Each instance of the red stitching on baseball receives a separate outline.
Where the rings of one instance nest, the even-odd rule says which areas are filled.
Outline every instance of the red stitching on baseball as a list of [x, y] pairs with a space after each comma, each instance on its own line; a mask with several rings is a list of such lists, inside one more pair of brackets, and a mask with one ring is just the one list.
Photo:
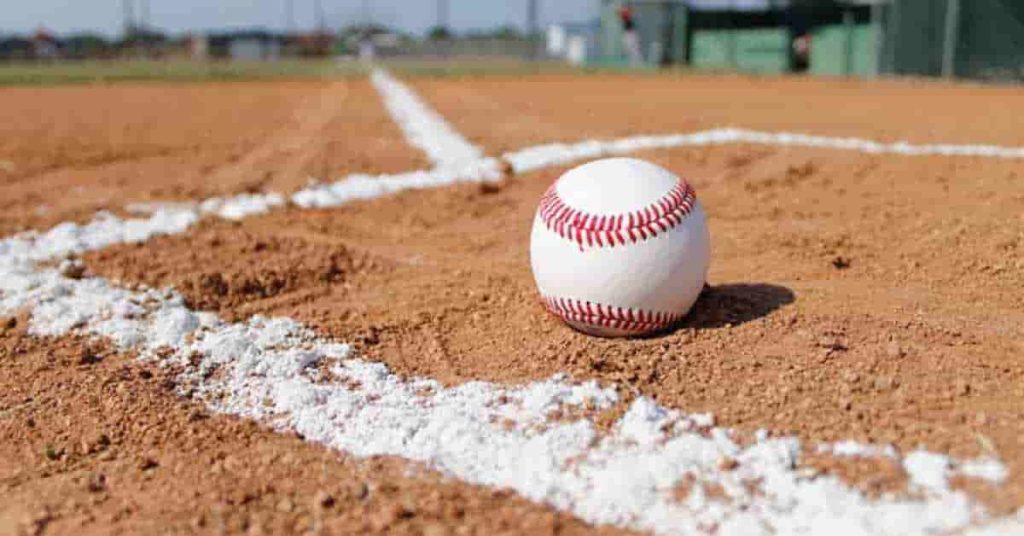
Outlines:
[[696, 193], [686, 181], [679, 179], [677, 184], [665, 195], [651, 204], [631, 212], [620, 214], [592, 214], [569, 206], [557, 193], [556, 185], [552, 185], [541, 198], [538, 212], [546, 228], [564, 238], [576, 242], [581, 250], [587, 247], [612, 247], [651, 238], [667, 231], [682, 223], [686, 216], [692, 212], [696, 199]]
[[638, 334], [658, 331], [667, 328], [681, 320], [683, 315], [676, 313], [669, 313], [609, 306], [582, 300], [558, 297], [541, 296], [542, 303], [548, 311], [564, 320], [595, 327], [612, 328]]

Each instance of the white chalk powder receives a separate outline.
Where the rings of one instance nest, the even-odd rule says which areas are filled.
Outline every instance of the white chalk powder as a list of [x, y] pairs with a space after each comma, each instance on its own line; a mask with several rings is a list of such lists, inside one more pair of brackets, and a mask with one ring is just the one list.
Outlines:
[[[867, 535], [936, 534], [990, 524], [994, 535], [1024, 530], [1024, 522], [1013, 518], [991, 519], [980, 505], [948, 485], [948, 477], [956, 471], [968, 476], [1005, 476], [1005, 469], [994, 458], [959, 463], [939, 454], [916, 450], [901, 460], [920, 499], [887, 496], [871, 500], [832, 476], [815, 476], [799, 469], [799, 440], [760, 433], [753, 444], [741, 445], [708, 414], [690, 415], [664, 408], [643, 397], [636, 399], [607, 435], [600, 432], [590, 416], [573, 421], [553, 420], [552, 411], [583, 406], [600, 409], [620, 404], [615, 390], [592, 383], [578, 384], [560, 376], [510, 389], [479, 381], [448, 388], [428, 379], [404, 379], [390, 373], [384, 365], [358, 360], [347, 345], [320, 339], [291, 319], [255, 317], [244, 323], [224, 323], [211, 314], [189, 311], [175, 292], [156, 290], [128, 291], [100, 279], [73, 280], [35, 266], [36, 261], [156, 234], [182, 232], [195, 217], [157, 211], [147, 220], [120, 220], [108, 214], [85, 226], [66, 224], [50, 232], [0, 241], [0, 313], [30, 309], [32, 334], [58, 335], [75, 331], [106, 337], [122, 347], [138, 349], [144, 358], [181, 365], [180, 391], [205, 401], [213, 410], [260, 420], [280, 430], [293, 430], [313, 441], [360, 456], [393, 455], [420, 462], [469, 483], [513, 489], [522, 496], [574, 514], [584, 520], [664, 534], [699, 534], [714, 527], [720, 535], [816, 534]], [[900, 456], [884, 447], [841, 442], [824, 447], [840, 455]], [[716, 485], [725, 497], [706, 496], [702, 485], [691, 485], [689, 494], [678, 498], [676, 488], [682, 481]], [[329, 367], [332, 379], [320, 378], [316, 364]], [[738, 462], [732, 470], [720, 469], [725, 458]]]
[[371, 81], [382, 97], [386, 108], [401, 130], [410, 144], [424, 151], [437, 168], [458, 169], [483, 158], [483, 152], [464, 138], [440, 115], [428, 106], [410, 89], [383, 70], [377, 69], [372, 73]]
[[[41, 336], [80, 332], [105, 337], [121, 347], [139, 350], [143, 358], [183, 366], [178, 390], [205, 401], [213, 410], [260, 420], [278, 429], [297, 431], [307, 439], [360, 456], [392, 455], [418, 461], [470, 483], [513, 489], [522, 496], [574, 514], [587, 521], [666, 534], [766, 535], [770, 534], [895, 535], [964, 533], [979, 536], [1024, 534], [1024, 513], [994, 520], [965, 494], [949, 487], [953, 474], [1000, 483], [1007, 478], [1006, 468], [994, 457], [961, 461], [919, 449], [903, 457], [894, 447], [843, 441], [815, 446], [819, 452], [836, 456], [882, 457], [901, 462], [919, 499], [886, 496], [871, 500], [835, 478], [818, 476], [799, 467], [799, 440], [758, 433], [753, 444], [741, 445], [708, 414], [689, 415], [663, 408], [646, 398], [637, 398], [608, 434], [601, 434], [590, 416], [568, 422], [550, 418], [556, 410], [584, 406], [601, 410], [621, 404], [614, 389], [591, 382], [579, 384], [561, 376], [511, 389], [477, 381], [448, 389], [429, 379], [404, 379], [390, 373], [384, 365], [357, 360], [348, 344], [322, 340], [291, 319], [255, 317], [244, 323], [227, 324], [212, 314], [189, 311], [178, 294], [164, 290], [128, 291], [101, 279], [71, 280], [35, 263], [116, 244], [142, 241], [156, 235], [183, 233], [205, 213], [237, 220], [285, 205], [285, 197], [271, 193], [217, 198], [194, 204], [136, 204], [133, 209], [149, 217], [126, 221], [104, 213], [85, 225], [63, 224], [43, 233], [26, 233], [0, 241], [0, 314], [31, 311], [30, 332]], [[328, 207], [405, 190], [500, 178], [498, 160], [485, 157], [407, 87], [380, 70], [372, 80], [408, 140], [426, 153], [435, 166], [432, 170], [379, 176], [356, 175], [332, 184], [311, 186], [290, 196], [291, 203], [304, 208]], [[958, 155], [1024, 159], [1024, 148], [971, 145], [919, 145], [734, 129], [716, 129], [697, 133], [535, 146], [503, 156], [520, 173], [591, 158], [659, 148], [744, 143], [827, 148], [904, 155]], [[716, 485], [726, 498], [707, 496], [702, 485], [690, 485], [686, 496], [677, 497], [677, 486], [683, 482]], [[315, 365], [328, 366], [332, 379], [321, 378]], [[737, 464], [731, 471], [719, 468], [726, 457]]]

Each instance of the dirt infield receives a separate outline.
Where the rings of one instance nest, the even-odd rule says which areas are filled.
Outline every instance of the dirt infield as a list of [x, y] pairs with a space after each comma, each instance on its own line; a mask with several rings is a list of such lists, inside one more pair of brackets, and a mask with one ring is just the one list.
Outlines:
[[[600, 378], [673, 407], [713, 412], [725, 425], [796, 433], [813, 442], [847, 439], [894, 443], [907, 451], [921, 445], [962, 456], [982, 455], [987, 441], [1015, 468], [1024, 469], [1024, 414], [1011, 393], [1019, 394], [1024, 370], [1013, 358], [1020, 349], [1023, 264], [1014, 256], [1021, 231], [1004, 225], [1024, 204], [1021, 199], [984, 211], [962, 210], [1004, 191], [1015, 165], [978, 160], [971, 169], [988, 180], [943, 180], [965, 163], [941, 159], [880, 158], [831, 152], [733, 147], [660, 152], [646, 156], [673, 169], [689, 169], [707, 210], [714, 241], [711, 287], [683, 328], [667, 336], [641, 341], [603, 340], [574, 333], [543, 313], [536, 301], [527, 258], [528, 232], [537, 199], [559, 170], [530, 175], [495, 189], [472, 186], [405, 194], [331, 211], [280, 213], [235, 224], [213, 223], [187, 236], [153, 240], [148, 246], [115, 247], [86, 256], [90, 271], [113, 279], [181, 289], [192, 305], [239, 320], [256, 313], [294, 317], [339, 340], [359, 341], [361, 353], [405, 374], [431, 377], [453, 384], [480, 379], [510, 383], [541, 379], [565, 371], [580, 379]], [[1024, 500], [1024, 482], [1016, 479], [1001, 492], [1011, 506]], [[935, 210], [935, 196], [958, 200]], [[950, 218], [947, 211], [959, 208], [963, 216]]]
[[26, 337], [25, 321], [7, 326], [0, 328], [0, 400], [4, 408], [0, 421], [0, 533], [7, 534], [327, 534], [448, 534], [448, 527], [459, 527], [462, 534], [496, 534], [516, 529], [538, 534], [593, 534], [579, 521], [531, 504], [507, 492], [479, 490], [391, 459], [359, 461], [307, 444], [297, 437], [278, 434], [244, 421], [211, 415], [200, 406], [183, 402], [171, 387], [173, 371], [141, 366], [101, 345], [81, 339], [41, 340]]
[[500, 77], [414, 78], [409, 81], [438, 110], [473, 141], [494, 152], [505, 152], [536, 143], [577, 141], [589, 137], [607, 138], [649, 133], [675, 133], [727, 126], [777, 131], [787, 130], [825, 135], [861, 137], [893, 141], [906, 139], [917, 142], [1024, 144], [1024, 136], [1015, 118], [1024, 112], [1024, 94], [1013, 88], [948, 85], [915, 81], [861, 81], [822, 78], [725, 76], [647, 76], [595, 75], [581, 79], [571, 75], [542, 75], [528, 78]]
[[[1024, 294], [1024, 174], [1020, 161], [970, 157], [876, 155], [824, 149], [731, 145], [650, 151], [639, 155], [684, 175], [695, 187], [708, 215], [714, 248], [709, 283], [693, 314], [669, 334], [638, 340], [595, 339], [572, 331], [544, 312], [537, 301], [528, 262], [529, 230], [539, 196], [565, 168], [551, 168], [502, 181], [407, 192], [330, 209], [285, 209], [237, 222], [208, 218], [186, 233], [84, 254], [84, 273], [130, 286], [175, 287], [190, 306], [238, 322], [258, 314], [291, 317], [408, 377], [423, 376], [454, 386], [482, 380], [511, 386], [560, 374], [615, 386], [623, 397], [649, 396], [667, 408], [714, 413], [719, 424], [747, 433], [795, 434], [809, 445], [847, 440], [893, 445], [904, 453], [923, 448], [960, 458], [998, 456], [1010, 473], [1001, 486], [968, 477], [953, 482], [999, 515], [1024, 507]], [[357, 460], [231, 417], [215, 416], [174, 394], [169, 372], [82, 338], [34, 339], [20, 317], [0, 325], [0, 433], [10, 439], [0, 449], [0, 530], [45, 533], [246, 532], [362, 531], [413, 534], [604, 533], [569, 516], [506, 493], [454, 482], [392, 458]], [[183, 200], [254, 190], [294, 191], [310, 175], [402, 171], [427, 167], [423, 157], [407, 147], [368, 83], [354, 81], [331, 84], [246, 84], [245, 99], [232, 98], [234, 85], [53, 90], [102, 94], [113, 102], [130, 98], [121, 115], [76, 120], [71, 108], [52, 108], [46, 125], [32, 126], [28, 112], [16, 123], [48, 145], [11, 144], [3, 149], [18, 165], [0, 178], [5, 206], [0, 231], [32, 228], [143, 199]], [[544, 76], [537, 78], [413, 79], [410, 84], [471, 140], [493, 153], [545, 142], [701, 129], [725, 125], [922, 142], [1024, 144], [1010, 110], [1024, 107], [1024, 93], [1010, 89], [913, 83], [719, 77]], [[843, 478], [870, 496], [907, 493], [906, 474], [895, 464], [836, 460], [807, 451], [808, 466]], [[135, 115], [154, 92], [186, 92], [195, 116], [154, 112], [176, 121], [156, 127]], [[52, 189], [71, 185], [95, 192], [38, 212]], [[45, 94], [16, 96], [26, 102], [72, 102]], [[204, 134], [217, 141], [199, 148], [179, 141]], [[282, 123], [271, 135], [252, 133]]]
[[[162, 85], [157, 84], [43, 88], [0, 88], [0, 108], [5, 118], [5, 134], [0, 141], [0, 230], [4, 235], [27, 228], [42, 228], [67, 220], [89, 218], [97, 209], [120, 210], [129, 202], [195, 200], [247, 191], [292, 191], [312, 180], [333, 180], [354, 172], [397, 172], [426, 166], [425, 160], [407, 147], [369, 84], [364, 79], [332, 82], [237, 83]], [[68, 191], [69, 195], [56, 199], [51, 191]]]

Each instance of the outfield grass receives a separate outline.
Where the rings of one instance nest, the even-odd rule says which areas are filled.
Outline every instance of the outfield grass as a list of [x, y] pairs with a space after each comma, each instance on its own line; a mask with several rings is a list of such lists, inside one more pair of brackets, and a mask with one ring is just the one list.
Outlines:
[[[358, 61], [330, 58], [311, 60], [292, 59], [273, 61], [112, 60], [100, 61], [69, 61], [45, 63], [0, 63], [0, 86], [25, 85], [53, 85], [150, 81], [177, 82], [285, 79], [326, 79], [364, 75], [369, 71], [370, 65]], [[384, 59], [377, 63], [402, 76], [430, 76], [521, 75], [567, 73], [651, 73], [664, 72], [653, 68], [634, 69], [621, 65], [590, 66], [582, 68], [555, 61], [529, 61], [513, 58], [461, 58], [448, 59], [415, 58]]]
[[44, 63], [10, 63], [0, 64], [0, 85], [48, 85], [134, 81], [217, 81], [274, 79], [278, 78], [321, 79], [358, 75], [366, 72], [366, 67], [360, 63], [333, 59], [317, 60], [243, 61], [211, 61], [207, 62], [183, 60], [79, 61]]

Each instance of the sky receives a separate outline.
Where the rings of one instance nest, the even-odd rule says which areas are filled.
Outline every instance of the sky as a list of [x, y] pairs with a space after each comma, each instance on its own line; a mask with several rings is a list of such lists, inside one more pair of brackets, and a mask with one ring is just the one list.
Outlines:
[[[62, 34], [81, 31], [99, 32], [112, 36], [119, 34], [123, 26], [123, 0], [1, 0], [5, 5], [0, 11], [0, 33], [28, 33], [40, 27]], [[284, 30], [286, 0], [148, 0], [151, 21], [154, 26], [172, 32], [209, 29], [262, 27]], [[416, 33], [423, 33], [436, 23], [436, 0], [318, 0], [322, 3], [328, 25], [336, 28], [362, 20], [365, 4], [373, 21]], [[528, 0], [449, 0], [450, 26], [458, 30], [489, 28], [509, 24], [524, 26]], [[599, 0], [539, 0], [541, 25], [549, 23], [593, 20], [597, 15]], [[297, 28], [312, 28], [315, 24], [315, 0], [293, 0]], [[147, 0], [132, 0], [137, 3]]]

